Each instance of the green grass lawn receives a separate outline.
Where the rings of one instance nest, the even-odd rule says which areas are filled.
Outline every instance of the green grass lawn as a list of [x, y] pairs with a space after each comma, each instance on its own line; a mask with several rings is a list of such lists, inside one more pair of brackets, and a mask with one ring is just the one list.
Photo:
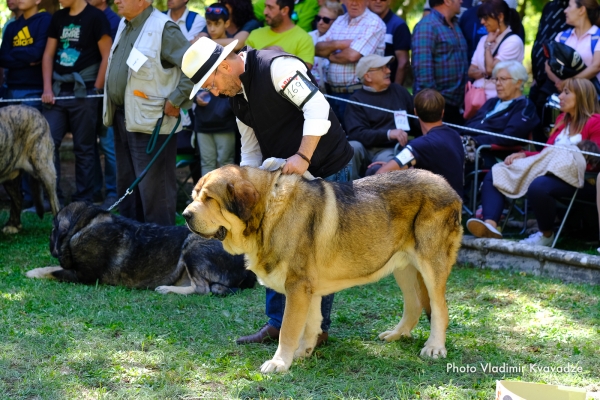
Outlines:
[[[600, 389], [600, 286], [565, 284], [556, 281], [512, 273], [456, 267], [450, 277], [447, 295], [450, 313], [446, 360], [424, 360], [417, 356], [429, 333], [429, 324], [424, 315], [411, 338], [384, 345], [377, 338], [378, 333], [394, 326], [401, 316], [402, 298], [392, 277], [375, 284], [346, 290], [336, 295], [329, 344], [318, 349], [312, 358], [294, 363], [288, 374], [266, 376], [258, 372], [260, 365], [274, 354], [276, 345], [236, 346], [235, 338], [253, 332], [265, 322], [263, 289], [248, 290], [231, 297], [161, 295], [154, 292], [107, 286], [87, 286], [28, 279], [23, 275], [28, 269], [57, 264], [47, 250], [51, 222], [50, 215], [42, 221], [32, 215], [24, 217], [24, 230], [16, 236], [0, 235], [0, 399], [126, 399], [286, 398], [309, 399], [351, 398], [492, 399], [497, 379], [510, 379], [585, 387], [588, 391]], [[496, 366], [525, 366], [523, 373], [483, 373], [480, 363]], [[559, 373], [548, 370], [568, 363], [582, 368], [580, 373]], [[469, 366], [478, 371], [470, 373], [447, 370], [447, 362], [458, 368]], [[5, 211], [0, 214], [0, 223], [8, 219]]]

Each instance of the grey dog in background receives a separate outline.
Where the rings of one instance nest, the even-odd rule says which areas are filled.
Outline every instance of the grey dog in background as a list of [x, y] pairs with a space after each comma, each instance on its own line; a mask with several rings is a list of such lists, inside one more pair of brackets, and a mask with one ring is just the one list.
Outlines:
[[53, 162], [54, 152], [54, 146], [49, 126], [46, 120], [40, 112], [34, 108], [22, 105], [6, 106], [0, 109], [0, 179], [11, 199], [10, 217], [3, 229], [3, 233], [12, 234], [17, 233], [21, 228], [21, 213], [23, 200], [21, 191], [20, 172], [24, 171], [30, 174], [32, 195], [37, 215], [42, 219], [44, 214], [43, 199], [43, 188], [48, 194], [51, 207], [54, 216], [59, 212], [59, 203], [56, 192], [56, 170]]
[[224, 251], [221, 242], [204, 239], [194, 234], [185, 226], [163, 226], [141, 223], [113, 214], [98, 207], [81, 202], [74, 202], [63, 208], [55, 218], [50, 240], [50, 252], [60, 261], [60, 266], [39, 268], [28, 271], [26, 275], [31, 278], [43, 278], [88, 284], [98, 283], [142, 289], [154, 289], [160, 293], [197, 294], [212, 294], [225, 295], [241, 289], [254, 287], [257, 277], [245, 268], [243, 256], [234, 256]]

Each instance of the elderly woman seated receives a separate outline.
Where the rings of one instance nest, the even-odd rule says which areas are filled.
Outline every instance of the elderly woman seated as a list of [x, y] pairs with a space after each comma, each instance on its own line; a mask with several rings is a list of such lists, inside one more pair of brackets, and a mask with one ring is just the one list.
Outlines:
[[482, 201], [483, 221], [474, 218], [467, 220], [467, 228], [475, 237], [502, 238], [502, 234], [497, 229], [504, 205], [504, 195], [517, 198], [526, 192], [531, 207], [535, 215], [540, 231], [521, 241], [527, 244], [549, 246], [554, 240], [553, 228], [556, 215], [556, 198], [573, 196], [576, 187], [581, 187], [577, 197], [592, 200], [596, 197], [595, 186], [583, 179], [584, 172], [590, 169], [590, 165], [585, 166], [587, 159], [580, 154], [565, 150], [560, 148], [577, 145], [587, 151], [589, 140], [600, 146], [600, 108], [594, 86], [589, 80], [573, 78], [564, 81], [563, 90], [559, 97], [562, 114], [557, 118], [553, 131], [546, 144], [558, 146], [554, 148], [547, 147], [541, 152], [518, 152], [507, 157], [504, 162], [496, 165], [485, 177], [482, 187]]
[[[531, 131], [538, 125], [540, 121], [536, 113], [535, 105], [523, 95], [523, 87], [528, 78], [527, 72], [521, 63], [512, 60], [496, 63], [492, 73], [492, 79], [495, 83], [498, 97], [488, 99], [474, 117], [466, 122], [465, 127], [497, 133], [514, 138], [526, 139]], [[520, 141], [465, 130], [461, 133], [469, 136], [474, 142], [471, 147], [476, 147], [486, 144], [508, 147], [519, 145]], [[490, 168], [496, 161], [496, 155], [483, 152], [483, 168]]]

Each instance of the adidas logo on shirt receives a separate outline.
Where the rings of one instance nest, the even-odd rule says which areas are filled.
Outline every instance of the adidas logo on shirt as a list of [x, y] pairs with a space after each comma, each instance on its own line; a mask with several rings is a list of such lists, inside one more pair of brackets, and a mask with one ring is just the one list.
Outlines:
[[27, 26], [24, 26], [13, 39], [13, 47], [27, 46], [33, 44], [33, 39], [30, 35], [30, 34], [29, 30]]

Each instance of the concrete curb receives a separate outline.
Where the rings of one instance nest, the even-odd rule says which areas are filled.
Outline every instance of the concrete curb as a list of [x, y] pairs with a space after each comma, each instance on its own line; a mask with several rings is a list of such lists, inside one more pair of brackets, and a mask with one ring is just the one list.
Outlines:
[[468, 264], [481, 268], [502, 269], [509, 269], [523, 272], [537, 276], [556, 278], [566, 282], [584, 283], [600, 285], [600, 257], [576, 252], [560, 250], [542, 246], [532, 246], [508, 240], [496, 239], [476, 238], [466, 234], [462, 241], [462, 245], [456, 262]]

